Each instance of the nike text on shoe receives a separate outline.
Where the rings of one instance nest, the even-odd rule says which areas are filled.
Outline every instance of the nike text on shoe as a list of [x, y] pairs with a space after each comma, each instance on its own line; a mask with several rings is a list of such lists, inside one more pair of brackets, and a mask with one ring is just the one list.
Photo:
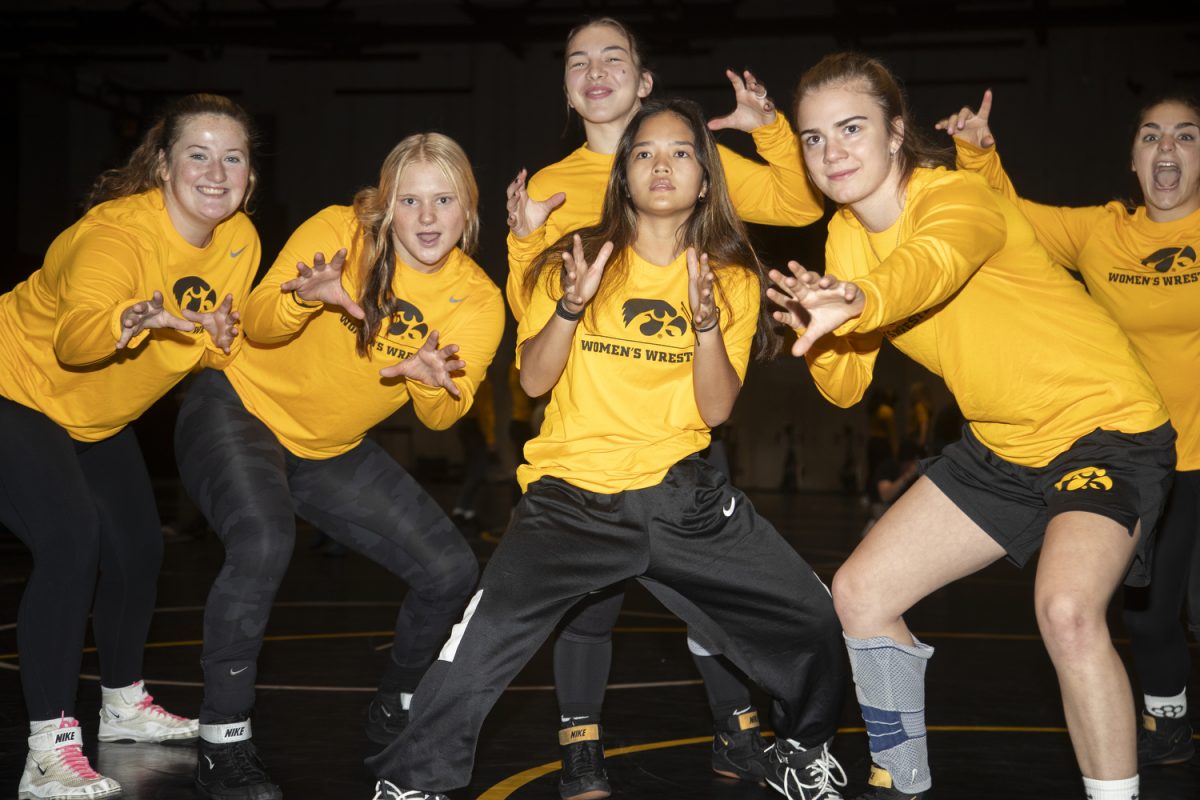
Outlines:
[[386, 780], [381, 780], [376, 783], [375, 792], [371, 800], [450, 800], [446, 795], [437, 793], [430, 793], [418, 790], [407, 790], [401, 789], [391, 782]]
[[1195, 754], [1195, 748], [1192, 738], [1193, 732], [1189, 721], [1186, 717], [1180, 718], [1157, 717], [1148, 713], [1143, 713], [1142, 724], [1137, 733], [1137, 754], [1139, 767], [1180, 764], [1191, 760]]
[[712, 767], [715, 772], [726, 777], [755, 782], [764, 786], [772, 755], [761, 735], [757, 710], [749, 709], [715, 722], [715, 732], [713, 740]]
[[404, 729], [408, 724], [409, 712], [402, 707], [401, 692], [385, 692], [381, 690], [377, 692], [367, 709], [367, 718], [365, 726], [366, 735], [370, 741], [383, 745], [389, 745]]
[[559, 786], [559, 793], [563, 800], [598, 800], [609, 797], [612, 793], [604, 765], [604, 757], [600, 725], [594, 723], [563, 728], [558, 731], [562, 763]]
[[104, 742], [153, 743], [194, 741], [199, 735], [199, 721], [172, 714], [153, 702], [153, 697], [146, 692], [142, 681], [117, 690], [103, 689], [98, 740]]
[[922, 795], [917, 793], [902, 792], [894, 787], [891, 775], [887, 770], [873, 764], [868, 783], [870, 787], [867, 792], [858, 796], [855, 800], [919, 800]]
[[29, 749], [24, 770], [19, 784], [17, 797], [23, 800], [37, 798], [45, 800], [67, 800], [75, 798], [104, 798], [118, 796], [122, 790], [118, 782], [94, 772], [82, 750], [82, 741], [79, 723], [72, 718], [62, 717], [57, 726], [51, 725], [43, 728], [28, 738]]
[[195, 785], [200, 795], [211, 800], [282, 800], [282, 792], [271, 780], [257, 754], [251, 735], [250, 720], [231, 720], [201, 726]]
[[838, 788], [846, 785], [846, 777], [841, 767], [828, 749], [828, 743], [806, 749], [778, 737], [772, 747], [773, 757], [767, 777], [767, 783], [790, 800], [843, 800]]

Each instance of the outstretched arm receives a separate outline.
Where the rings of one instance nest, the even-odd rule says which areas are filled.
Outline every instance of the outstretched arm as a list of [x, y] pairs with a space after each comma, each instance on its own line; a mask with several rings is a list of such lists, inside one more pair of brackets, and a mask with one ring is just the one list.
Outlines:
[[809, 271], [795, 261], [788, 261], [789, 275], [773, 268], [768, 274], [774, 286], [767, 288], [767, 297], [781, 308], [772, 315], [777, 321], [790, 327], [797, 332], [797, 339], [792, 348], [792, 354], [797, 357], [806, 354], [820, 338], [835, 331], [848, 321], [861, 315], [864, 308], [865, 298], [854, 283], [841, 281], [832, 276]]

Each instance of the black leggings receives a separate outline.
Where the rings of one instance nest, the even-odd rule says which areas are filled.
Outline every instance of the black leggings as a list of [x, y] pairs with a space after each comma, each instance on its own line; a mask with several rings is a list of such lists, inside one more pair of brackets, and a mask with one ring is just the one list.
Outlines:
[[[1124, 622], [1132, 637], [1132, 651], [1138, 679], [1144, 693], [1162, 697], [1174, 696], [1185, 689], [1190, 671], [1190, 657], [1184, 628], [1180, 618], [1191, 575], [1193, 581], [1197, 580], [1195, 563], [1200, 550], [1195, 544], [1200, 532], [1200, 470], [1177, 472], [1154, 543], [1151, 583], [1148, 587], [1125, 590]], [[1194, 616], [1191, 620], [1194, 626], [1198, 620]]]
[[128, 685], [142, 678], [143, 649], [155, 602], [157, 579], [162, 557], [162, 536], [150, 480], [134, 432], [129, 428], [98, 443], [73, 441], [64, 429], [41, 413], [0, 397], [0, 521], [31, 549], [34, 564], [20, 604], [17, 633], [21, 662], [21, 678], [29, 719], [40, 720], [74, 715], [87, 616], [91, 609], [103, 685], [116, 688]]
[[392, 657], [401, 690], [412, 690], [433, 659], [477, 582], [478, 566], [473, 553], [438, 504], [378, 445], [367, 439], [349, 452], [326, 460], [304, 459], [289, 453], [262, 422], [248, 412], [223, 373], [209, 370], [196, 377], [179, 413], [174, 446], [183, 483], [226, 548], [225, 562], [214, 583], [205, 610], [202, 663], [206, 680], [200, 721], [206, 723], [247, 714], [253, 706], [256, 664], [273, 599], [290, 561], [295, 537], [295, 515], [303, 518], [337, 541], [382, 565], [410, 586], [398, 614]]

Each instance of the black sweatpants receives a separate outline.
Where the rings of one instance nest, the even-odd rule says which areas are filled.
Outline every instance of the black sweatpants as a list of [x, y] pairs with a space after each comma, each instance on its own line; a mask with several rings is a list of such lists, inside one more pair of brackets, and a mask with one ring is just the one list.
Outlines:
[[552, 631], [558, 621], [584, 594], [636, 576], [672, 611], [712, 642], [772, 697], [776, 733], [814, 747], [834, 735], [846, 674], [841, 634], [828, 590], [800, 557], [727, 479], [695, 456], [674, 465], [659, 485], [610, 495], [588, 492], [549, 476], [532, 484], [516, 509], [510, 527], [486, 568], [479, 589], [415, 694], [409, 726], [397, 740], [366, 763], [378, 775], [406, 788], [443, 792], [469, 783], [480, 726], [497, 698]]
[[410, 586], [398, 614], [392, 660], [401, 669], [401, 688], [414, 689], [476, 585], [479, 567], [471, 550], [437, 503], [378, 445], [367, 439], [349, 452], [327, 460], [304, 459], [289, 453], [262, 422], [248, 412], [223, 373], [209, 370], [196, 377], [179, 413], [175, 437], [178, 466], [185, 486], [226, 548], [225, 562], [212, 587], [205, 610], [202, 662], [206, 679], [201, 722], [246, 715], [253, 706], [256, 664], [273, 599], [287, 568], [294, 547], [296, 514], [309, 521], [336, 541], [382, 565]]
[[87, 618], [91, 609], [103, 685], [120, 688], [141, 679], [144, 645], [154, 607], [157, 582], [163, 551], [161, 527], [150, 481], [134, 432], [128, 427], [109, 439], [94, 443], [73, 441], [65, 430], [42, 413], [0, 397], [0, 521], [33, 552], [33, 568], [23, 594], [18, 615], [17, 638], [21, 661], [21, 679], [30, 720], [44, 720], [74, 713]]
[[[1176, 471], [1174, 482], [1156, 533], [1150, 586], [1135, 589], [1125, 588], [1123, 619], [1132, 638], [1132, 651], [1137, 677], [1143, 693], [1163, 697], [1174, 696], [1186, 687], [1191, 668], [1187, 638], [1180, 617], [1188, 591], [1190, 577], [1195, 584], [1200, 550], [1196, 543], [1200, 533], [1200, 470]], [[1194, 626], [1198, 620], [1194, 615], [1191, 619]]]

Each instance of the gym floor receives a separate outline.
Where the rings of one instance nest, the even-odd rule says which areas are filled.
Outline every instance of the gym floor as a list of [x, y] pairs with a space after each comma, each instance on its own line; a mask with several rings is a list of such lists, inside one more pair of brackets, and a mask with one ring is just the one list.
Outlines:
[[[1036, 629], [1032, 606], [1033, 568], [1021, 571], [1001, 562], [924, 600], [907, 618], [914, 631], [938, 651], [928, 667], [928, 717], [934, 786], [928, 798], [1059, 800], [1083, 795], [1064, 721], [1055, 676]], [[374, 564], [353, 554], [340, 557], [310, 546], [316, 532], [303, 528], [287, 578], [278, 595], [260, 662], [254, 733], [259, 752], [288, 800], [371, 798], [374, 782], [361, 760], [372, 748], [362, 731], [365, 709], [383, 666], [395, 612], [406, 588]], [[631, 588], [616, 635], [603, 733], [614, 796], [628, 800], [673, 799], [770, 800], [773, 790], [720, 778], [709, 770], [711, 723], [702, 687], [687, 650], [683, 625], [640, 588]], [[557, 800], [557, 713], [547, 644], [502, 697], [485, 725], [472, 786], [451, 795], [456, 798]], [[145, 677], [156, 700], [175, 713], [196, 715], [202, 693], [199, 663], [203, 603], [222, 558], [222, 546], [210, 535], [168, 540], [155, 616], [146, 650]], [[128, 800], [193, 798], [194, 746], [96, 744], [99, 687], [94, 652], [85, 654], [78, 709], [93, 766], [122, 783]], [[756, 493], [754, 503], [827, 581], [856, 543], [866, 517], [857, 499], [838, 495]], [[19, 684], [14, 621], [30, 557], [18, 540], [0, 537], [0, 798], [13, 797], [23, 767], [28, 727]], [[869, 760], [861, 721], [849, 687], [834, 751], [849, 776], [848, 798], [864, 789]], [[1200, 796], [1200, 758], [1186, 765], [1146, 769], [1141, 776], [1143, 800], [1194, 800]], [[489, 485], [480, 515], [492, 532], [472, 541], [485, 562], [507, 515], [505, 486]], [[1112, 623], [1121, 656], [1128, 660], [1128, 644], [1114, 604]], [[1200, 686], [1200, 661], [1193, 646], [1192, 690]], [[432, 487], [438, 499], [449, 500], [455, 487]]]

